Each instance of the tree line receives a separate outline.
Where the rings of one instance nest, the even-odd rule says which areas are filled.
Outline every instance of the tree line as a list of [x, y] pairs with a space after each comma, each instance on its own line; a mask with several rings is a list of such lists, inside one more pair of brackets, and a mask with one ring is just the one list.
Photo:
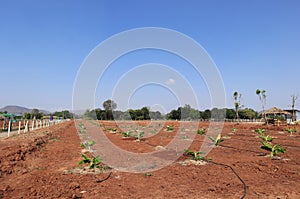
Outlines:
[[237, 115], [239, 116], [239, 119], [255, 119], [259, 118], [259, 113], [250, 108], [238, 109], [238, 115], [235, 110], [226, 108], [221, 109], [215, 108], [211, 109], [207, 109], [203, 111], [200, 111], [191, 107], [191, 106], [187, 104], [182, 107], [179, 107], [170, 111], [170, 112], [163, 116], [159, 111], [151, 111], [149, 107], [143, 107], [139, 109], [130, 109], [126, 111], [114, 110], [117, 108], [117, 104], [112, 100], [106, 100], [103, 104], [103, 109], [98, 108], [90, 110], [90, 108], [84, 112], [83, 117], [87, 119], [108, 120], [159, 120], [163, 119], [172, 120], [207, 120], [211, 118], [224, 119], [224, 118], [229, 119], [237, 119]]

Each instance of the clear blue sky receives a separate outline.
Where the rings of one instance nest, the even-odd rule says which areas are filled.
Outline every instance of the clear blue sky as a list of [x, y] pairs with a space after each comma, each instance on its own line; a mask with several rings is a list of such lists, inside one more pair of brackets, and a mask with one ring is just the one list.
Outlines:
[[[159, 1], [131, 0], [123, 1], [101, 0], [97, 1], [51, 0], [40, 1], [34, 0], [21, 1], [11, 0], [0, 0], [0, 53], [1, 81], [0, 108], [9, 105], [19, 105], [31, 108], [35, 107], [52, 111], [64, 109], [71, 109], [73, 85], [78, 69], [89, 52], [101, 42], [115, 34], [133, 28], [150, 27], [161, 27], [173, 29], [189, 36], [202, 45], [210, 55], [218, 67], [223, 79], [227, 96], [227, 107], [233, 107], [232, 93], [238, 91], [243, 94], [242, 105], [258, 110], [262, 109], [255, 93], [256, 88], [267, 90], [267, 107], [277, 106], [286, 109], [291, 102], [291, 94], [300, 94], [300, 0], [281, 0], [221, 1], [207, 1], [195, 0], [183, 1], [169, 0]], [[130, 107], [137, 108], [146, 105], [162, 104], [166, 109], [177, 108], [177, 104], [168, 91], [156, 86], [147, 86], [138, 90], [133, 97]], [[118, 60], [119, 65], [128, 64], [128, 67], [159, 60], [152, 60], [150, 55], [162, 56], [164, 61], [173, 58], [164, 54], [160, 55], [156, 52], [143, 52]], [[103, 78], [105, 85], [104, 89], [97, 90], [96, 97], [100, 101], [96, 105], [100, 106], [104, 100], [110, 97], [111, 89], [110, 85], [120, 77], [122, 70], [112, 66], [112, 71], [108, 71], [107, 76]], [[211, 108], [206, 94], [202, 93], [207, 91], [195, 82], [190, 82], [194, 89], [199, 91], [198, 95], [201, 100], [199, 104], [200, 109]], [[180, 71], [176, 57], [174, 60], [167, 63]], [[299, 101], [296, 108], [300, 108]]]

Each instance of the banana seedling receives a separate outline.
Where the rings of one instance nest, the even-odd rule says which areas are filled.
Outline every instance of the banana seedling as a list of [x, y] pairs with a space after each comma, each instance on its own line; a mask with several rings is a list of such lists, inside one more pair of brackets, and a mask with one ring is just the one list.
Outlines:
[[281, 148], [279, 144], [277, 144], [273, 146], [272, 145], [272, 144], [264, 141], [262, 142], [263, 146], [261, 146], [261, 150], [262, 149], [269, 151], [270, 151], [270, 157], [272, 157], [280, 153], [285, 153], [286, 151], [286, 149], [282, 148]]
[[191, 151], [187, 149], [183, 150], [185, 151], [185, 155], [190, 156], [192, 160], [198, 161], [199, 160], [204, 160], [204, 157], [200, 155], [205, 154], [205, 152], [198, 151], [200, 152], [195, 151]]
[[290, 136], [294, 135], [292, 134], [297, 132], [297, 131], [295, 127], [291, 128], [286, 129], [286, 130], [290, 135]]
[[265, 130], [266, 129], [263, 129], [259, 128], [255, 130], [256, 133], [261, 136], [261, 135], [264, 136]]
[[131, 136], [131, 132], [129, 131], [125, 132], [122, 132], [123, 137], [127, 138]]
[[90, 158], [84, 154], [82, 154], [82, 158], [84, 159], [77, 163], [80, 164], [84, 164], [88, 163], [89, 164], [88, 168], [90, 169], [99, 168], [99, 165], [98, 164], [102, 162], [102, 159], [98, 156], [91, 158]]
[[221, 134], [217, 134], [219, 135], [215, 138], [211, 137], [208, 138], [214, 143], [215, 146], [219, 146], [222, 141], [223, 143], [224, 139], [222, 139]]
[[201, 128], [197, 130], [197, 134], [200, 135], [205, 135], [206, 133], [206, 129], [205, 128]]
[[136, 141], [141, 141], [142, 137], [144, 136], [144, 132], [139, 130], [135, 130], [137, 134], [138, 135], [133, 136], [136, 138]]

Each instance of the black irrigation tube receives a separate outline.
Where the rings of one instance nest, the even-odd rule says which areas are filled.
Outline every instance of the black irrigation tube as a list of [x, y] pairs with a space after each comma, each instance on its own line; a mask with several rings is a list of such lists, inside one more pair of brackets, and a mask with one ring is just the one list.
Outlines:
[[240, 199], [244, 199], [246, 197], [247, 191], [247, 186], [243, 179], [239, 176], [237, 172], [229, 165], [221, 163], [219, 163], [209, 160], [203, 160], [209, 163], [211, 163], [217, 165], [226, 167], [230, 168], [235, 175], [241, 182], [243, 185], [243, 194], [240, 198]]
[[100, 180], [96, 180], [96, 183], [100, 183], [105, 181], [109, 179], [112, 173], [111, 171], [108, 176], [105, 178]]

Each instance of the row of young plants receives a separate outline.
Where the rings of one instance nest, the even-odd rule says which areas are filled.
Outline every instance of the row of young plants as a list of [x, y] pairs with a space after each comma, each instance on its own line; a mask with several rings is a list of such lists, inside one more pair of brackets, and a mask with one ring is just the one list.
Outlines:
[[[282, 148], [279, 144], [274, 144], [273, 142], [275, 138], [270, 136], [269, 134], [265, 134], [265, 130], [260, 128], [255, 130], [261, 140], [261, 144], [260, 148], [271, 153], [268, 155], [272, 158], [279, 155], [281, 153], [285, 153], [286, 149]], [[83, 160], [78, 163], [81, 164], [89, 164], [89, 168], [97, 168], [102, 161], [100, 157], [98, 156], [91, 158], [84, 154], [82, 154]], [[135, 138], [136, 141], [141, 141], [144, 135], [144, 131], [134, 128], [136, 129], [123, 132], [119, 133], [122, 134], [123, 138], [131, 138], [129, 137]], [[193, 151], [186, 149], [184, 151], [184, 155], [189, 156], [193, 160], [197, 161], [204, 160], [204, 152], [198, 151]], [[212, 143], [211, 144], [218, 147], [224, 140], [224, 136], [223, 138], [220, 133], [215, 137], [209, 137]], [[81, 147], [90, 149], [95, 143], [94, 141], [85, 141], [81, 143]], [[199, 128], [196, 133], [199, 135], [204, 135], [208, 132], [206, 128]], [[170, 125], [164, 127], [166, 132], [171, 132], [174, 130], [174, 126]], [[292, 135], [297, 131], [295, 127], [286, 129], [286, 131]], [[85, 128], [83, 124], [79, 124], [79, 132], [85, 132]], [[117, 128], [106, 128], [106, 130], [116, 132], [117, 134]], [[234, 134], [236, 132], [236, 128], [231, 128], [231, 134]]]
[[[261, 140], [261, 144], [260, 149], [262, 149], [269, 152], [269, 155], [272, 159], [275, 155], [277, 158], [280, 153], [285, 153], [287, 149], [283, 148], [282, 148], [280, 144], [274, 144], [273, 142], [275, 138], [265, 134], [265, 129], [260, 128], [255, 130], [255, 131], [258, 135], [258, 136]], [[205, 154], [204, 152], [198, 151], [192, 151], [185, 149], [184, 154], [189, 157], [193, 160], [204, 160], [203, 154]], [[218, 134], [216, 138], [210, 137], [209, 138], [213, 143], [216, 146], [218, 146], [224, 141], [224, 137], [221, 136], [221, 134]], [[295, 126], [291, 128], [287, 128], [285, 131], [289, 133], [291, 137], [292, 137], [294, 132], [295, 134], [297, 131]], [[208, 132], [206, 128], [201, 128], [197, 130], [197, 134], [200, 135], [204, 135]], [[234, 127], [230, 129], [231, 133], [229, 134], [233, 134], [236, 132], [236, 128]]]

